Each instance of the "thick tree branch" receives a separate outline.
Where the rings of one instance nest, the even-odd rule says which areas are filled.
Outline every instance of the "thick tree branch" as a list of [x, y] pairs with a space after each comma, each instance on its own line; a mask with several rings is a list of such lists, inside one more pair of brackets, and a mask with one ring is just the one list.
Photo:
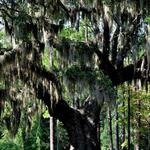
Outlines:
[[[39, 90], [44, 92], [44, 90], [46, 91], [48, 87], [44, 86], [42, 82], [41, 84], [40, 81], [37, 85], [37, 80], [41, 80], [39, 79], [46, 80], [48, 84], [50, 81], [54, 83], [58, 91], [59, 99], [61, 99], [62, 95], [61, 97], [62, 91], [61, 86], [57, 76], [55, 76], [55, 74], [48, 71], [42, 67], [40, 65], [30, 61], [26, 59], [25, 60], [26, 63], [24, 64], [25, 63], [21, 64], [21, 62], [18, 69], [17, 66], [13, 65], [15, 64], [16, 54], [20, 54], [20, 50], [13, 50], [6, 52], [6, 50], [2, 56], [5, 58], [2, 61], [1, 59], [1, 64], [4, 64], [1, 66], [2, 68], [6, 65], [11, 63], [12, 65], [12, 67], [7, 71], [6, 69], [6, 73], [12, 69], [12, 74], [27, 83], [27, 82], [32, 81], [35, 88], [36, 86], [40, 87], [38, 88], [43, 87], [43, 89]], [[85, 110], [88, 117], [88, 112], [87, 108], [91, 108], [92, 107], [88, 107], [88, 103], [87, 101], [84, 110], [84, 112]], [[45, 98], [46, 101], [45, 102], [48, 106], [49, 104], [49, 102], [46, 102], [50, 100], [51, 99]], [[96, 108], [95, 110], [90, 110], [91, 114], [95, 112]], [[93, 122], [95, 122], [96, 119], [95, 118]], [[45, 93], [44, 95], [47, 97]], [[4, 54], [5, 56], [5, 57], [3, 56]], [[92, 104], [96, 105], [93, 103], [92, 103]], [[93, 116], [95, 116], [94, 113]], [[8, 59], [11, 58], [10, 60]], [[42, 93], [41, 91], [40, 93]], [[90, 102], [89, 104], [91, 104]]]
[[110, 48], [110, 31], [108, 21], [106, 17], [104, 15], [103, 19], [104, 23], [104, 29], [103, 38], [104, 36], [103, 43], [103, 54], [106, 56], [104, 57], [108, 57], [109, 52]]
[[[128, 26], [127, 24], [127, 27], [123, 27], [122, 25], [122, 31], [119, 33], [123, 36], [119, 36], [122, 37], [117, 40], [121, 40], [121, 42], [122, 40], [121, 45], [117, 45], [120, 47], [117, 47], [121, 49], [120, 50], [117, 55], [117, 61], [116, 59], [117, 68], [119, 69], [123, 67], [123, 62], [125, 57], [126, 58], [128, 54], [129, 50], [131, 50], [132, 44], [133, 46], [135, 41], [137, 41], [139, 34], [138, 36], [138, 32], [140, 25], [139, 23], [141, 18], [141, 14], [138, 14], [131, 22]], [[133, 40], [134, 37], [134, 41]], [[119, 44], [119, 41], [118, 42]]]
[[120, 82], [119, 80], [118, 84], [121, 84], [125, 82], [126, 81], [131, 81], [135, 79], [140, 79], [144, 81], [146, 81], [144, 80], [150, 81], [150, 76], [147, 76], [146, 74], [147, 66], [145, 63], [144, 66], [143, 70], [141, 70], [141, 66], [144, 59], [146, 63], [146, 56], [145, 56], [143, 57], [136, 62], [135, 64], [129, 64], [129, 65], [125, 67], [120, 70], [118, 70], [119, 74]]
[[[46, 105], [48, 108], [51, 115], [56, 118], [63, 122], [64, 125], [68, 132], [70, 139], [71, 144], [76, 148], [74, 149], [78, 149], [84, 146], [85, 148], [83, 149], [88, 149], [89, 147], [94, 150], [96, 149], [97, 145], [94, 141], [98, 140], [97, 139], [95, 132], [96, 134], [96, 123], [95, 123], [97, 115], [96, 116], [95, 112], [98, 113], [97, 108], [99, 108], [99, 106], [93, 101], [89, 103], [86, 103], [85, 107], [80, 113], [80, 110], [76, 110], [70, 107], [66, 102], [61, 96], [59, 97], [58, 101], [53, 102], [50, 100], [50, 96], [49, 89], [44, 85], [42, 81], [39, 80], [37, 85], [37, 80], [35, 77], [33, 80], [32, 75], [36, 73], [38, 80], [40, 76], [41, 77], [47, 80], [53, 81], [55, 85], [57, 81], [57, 80], [54, 75], [43, 69], [33, 64], [31, 66], [31, 63], [29, 67], [29, 65], [27, 65], [28, 67], [24, 69], [20, 69], [19, 71], [20, 77], [21, 80], [30, 86], [31, 81], [32, 85], [36, 92], [36, 97], [39, 99], [43, 100]], [[18, 68], [12, 70], [11, 74], [12, 74], [16, 77], [18, 77]], [[83, 143], [87, 143], [87, 139], [89, 144], [87, 145]], [[96, 105], [96, 110], [95, 108]]]
[[[109, 76], [113, 84], [114, 85], [118, 85], [123, 83], [123, 82], [138, 78], [142, 78], [144, 80], [145, 77], [142, 76], [142, 73], [140, 69], [141, 68], [142, 60], [146, 58], [142, 58], [138, 60], [137, 60], [136, 64], [130, 64], [127, 66], [122, 68], [116, 69], [114, 65], [113, 65], [109, 59], [110, 58], [105, 57], [105, 55], [101, 52], [96, 44], [92, 42], [90, 43], [80, 42], [81, 47], [83, 50], [88, 51], [88, 49], [89, 49], [96, 53], [98, 57], [100, 62], [99, 65], [99, 69], [101, 69], [104, 73], [105, 74]], [[67, 46], [68, 44], [67, 49], [71, 43], [74, 43], [74, 45], [78, 45], [79, 43], [79, 42], [77, 43], [74, 41], [67, 40], [63, 40], [63, 43], [60, 42], [60, 40], [57, 44], [56, 42], [54, 46], [55, 47], [58, 49], [63, 48], [66, 44]], [[146, 69], [146, 64], [145, 66], [145, 71]]]
[[117, 27], [113, 36], [112, 43], [112, 51], [111, 49], [112, 53], [111, 55], [112, 57], [112, 64], [115, 65], [117, 56], [117, 50], [118, 42], [118, 38], [120, 30], [120, 26], [117, 26]]

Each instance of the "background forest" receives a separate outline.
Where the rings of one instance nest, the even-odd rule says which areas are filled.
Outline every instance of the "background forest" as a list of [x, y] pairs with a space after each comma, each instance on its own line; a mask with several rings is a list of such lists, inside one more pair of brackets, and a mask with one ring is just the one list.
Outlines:
[[79, 0], [8, 0], [0, 0], [0, 150], [95, 150], [150, 150], [150, 144], [150, 60], [150, 4], [149, 0]]

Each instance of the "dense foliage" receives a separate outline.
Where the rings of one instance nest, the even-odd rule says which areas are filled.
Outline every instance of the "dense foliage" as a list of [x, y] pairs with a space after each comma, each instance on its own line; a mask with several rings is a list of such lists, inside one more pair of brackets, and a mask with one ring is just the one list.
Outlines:
[[[80, 150], [115, 149], [150, 149], [150, 104], [149, 86], [150, 74], [150, 13], [150, 4], [149, 0], [125, 0], [121, 1], [115, 0], [32, 0], [0, 0], [0, 57], [0, 141], [0, 149], [26, 149], [44, 149], [59, 149], [63, 150], [72, 149]], [[53, 116], [53, 121], [50, 120]]]

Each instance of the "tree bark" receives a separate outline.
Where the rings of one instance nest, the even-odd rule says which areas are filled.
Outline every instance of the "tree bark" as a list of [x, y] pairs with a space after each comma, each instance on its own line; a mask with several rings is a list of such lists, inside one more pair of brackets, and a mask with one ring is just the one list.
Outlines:
[[[98, 146], [97, 131], [97, 120], [96, 116], [93, 111], [93, 106], [89, 106], [92, 105], [96, 106], [96, 104], [94, 100], [90, 105], [85, 104], [85, 106], [84, 110], [79, 111], [69, 107], [67, 103], [65, 101], [61, 100], [62, 101], [59, 101], [54, 110], [54, 114], [53, 115], [61, 121], [62, 121], [68, 133], [70, 140], [71, 145], [73, 146], [75, 150], [98, 150]], [[95, 113], [97, 113], [96, 111]]]
[[116, 150], [119, 150], [119, 129], [118, 118], [119, 120], [118, 111], [118, 104], [116, 104], [115, 115], [115, 130], [116, 134], [115, 132], [115, 138]]
[[109, 107], [108, 108], [108, 128], [109, 136], [110, 146], [110, 150], [113, 150], [113, 138], [112, 125], [112, 120], [111, 111]]

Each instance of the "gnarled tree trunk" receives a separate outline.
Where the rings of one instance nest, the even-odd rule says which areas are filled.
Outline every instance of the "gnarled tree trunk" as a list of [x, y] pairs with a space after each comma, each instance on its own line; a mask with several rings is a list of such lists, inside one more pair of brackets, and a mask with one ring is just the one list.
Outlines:
[[99, 113], [99, 108], [98, 104], [94, 100], [91, 102], [87, 101], [85, 104], [84, 108], [81, 110], [76, 110], [72, 108], [70, 108], [68, 104], [65, 101], [61, 100], [60, 100], [55, 107], [54, 110], [53, 116], [54, 116], [64, 123], [64, 127], [65, 127], [67, 131], [69, 136], [70, 142], [72, 146], [76, 150], [98, 150], [99, 145], [97, 135], [97, 128], [98, 118], [96, 114]]

